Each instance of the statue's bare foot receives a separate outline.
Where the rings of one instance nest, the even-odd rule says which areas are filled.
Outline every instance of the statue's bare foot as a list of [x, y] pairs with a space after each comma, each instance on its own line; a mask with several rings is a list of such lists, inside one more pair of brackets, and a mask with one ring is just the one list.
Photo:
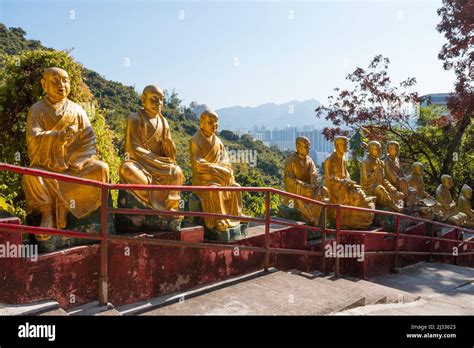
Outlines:
[[394, 211], [399, 213], [402, 212], [403, 208], [403, 207], [400, 206], [395, 203], [393, 203], [390, 205], [393, 210]]
[[50, 213], [43, 213], [42, 216], [40, 227], [49, 228], [55, 228], [55, 225], [53, 215]]
[[225, 232], [228, 228], [227, 224], [224, 221], [220, 220], [218, 222], [217, 220], [215, 227], [218, 231], [223, 232]]
[[[51, 213], [43, 213], [42, 216], [41, 220], [40, 227], [49, 228], [56, 228], [53, 216]], [[49, 241], [52, 237], [51, 235], [41, 234], [37, 234], [35, 237], [37, 241]]]

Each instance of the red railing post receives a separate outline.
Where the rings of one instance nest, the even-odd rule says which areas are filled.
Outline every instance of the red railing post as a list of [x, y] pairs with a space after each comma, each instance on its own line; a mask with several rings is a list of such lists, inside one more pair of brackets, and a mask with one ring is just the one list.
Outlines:
[[99, 289], [99, 304], [102, 306], [107, 305], [108, 301], [108, 238], [107, 234], [108, 226], [108, 191], [107, 187], [102, 187], [101, 192], [101, 238], [102, 236], [100, 247], [100, 266]]
[[400, 215], [397, 215], [396, 219], [395, 230], [396, 234], [395, 259], [394, 272], [398, 272], [399, 268], [398, 266], [399, 264], [399, 250], [400, 230]]
[[461, 235], [459, 232], [459, 231], [456, 227], [455, 231], [456, 245], [456, 254], [454, 256], [454, 265], [456, 265], [457, 267], [458, 263], [459, 248], [460, 244], [459, 242], [460, 238], [459, 235], [460, 235], [462, 239], [462, 232]]
[[266, 191], [265, 194], [265, 249], [266, 249], [264, 261], [264, 270], [268, 272], [270, 260], [269, 246], [270, 248], [270, 195], [270, 191]]
[[322, 218], [321, 227], [320, 225], [322, 235], [321, 238], [321, 247], [320, 249], [322, 253], [321, 258], [322, 256], [321, 262], [321, 266], [323, 274], [326, 274], [326, 258], [325, 254], [326, 238], [327, 217], [327, 209], [326, 205], [324, 205], [321, 212], [323, 213]]
[[[339, 246], [340, 240], [340, 221], [341, 207], [337, 205], [335, 217], [336, 221], [336, 248], [340, 247]], [[335, 254], [335, 275], [337, 278], [340, 274], [340, 260], [338, 256], [337, 250], [334, 250]]]
[[433, 262], [434, 243], [434, 239], [435, 225], [433, 224], [431, 225], [430, 238], [430, 255], [429, 262]]

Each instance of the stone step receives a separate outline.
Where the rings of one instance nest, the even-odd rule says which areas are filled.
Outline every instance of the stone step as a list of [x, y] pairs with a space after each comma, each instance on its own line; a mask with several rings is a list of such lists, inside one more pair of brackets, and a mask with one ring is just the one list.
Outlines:
[[423, 262], [418, 264], [404, 268], [399, 274], [382, 276], [373, 280], [379, 283], [397, 290], [408, 292], [419, 299], [410, 303], [397, 303], [382, 305], [367, 306], [362, 308], [355, 308], [339, 314], [346, 315], [472, 315], [474, 312], [474, 269], [446, 264], [436, 263], [427, 263]]
[[348, 276], [335, 277], [333, 274], [325, 276], [319, 271], [309, 273], [299, 272], [299, 275], [312, 279], [316, 282], [325, 284], [333, 287], [337, 290], [341, 290], [352, 293], [356, 295], [365, 297], [366, 301], [365, 305], [368, 305], [384, 303], [407, 303], [417, 300], [418, 296], [409, 293], [404, 291], [383, 286], [376, 283]]
[[7, 315], [39, 315], [43, 313], [56, 310], [60, 308], [58, 302], [54, 301], [40, 301], [42, 302], [30, 303], [32, 304], [18, 305], [4, 304], [0, 305], [0, 316]]
[[365, 298], [355, 295], [343, 290], [335, 291], [333, 287], [326, 284], [319, 284], [294, 274], [275, 270], [272, 272], [263, 274], [254, 278], [235, 283], [230, 286], [220, 288], [189, 299], [185, 297], [183, 301], [165, 306], [145, 312], [143, 315], [269, 315], [312, 315], [325, 314], [365, 305]]
[[68, 315], [73, 316], [91, 316], [98, 315], [101, 313], [109, 311], [114, 309], [114, 306], [110, 303], [105, 306], [100, 306], [98, 301], [95, 301], [75, 307], [67, 311]]
[[360, 288], [356, 285], [354, 286], [351, 281], [343, 278], [338, 278], [334, 276], [324, 276], [319, 272], [310, 272], [312, 273], [299, 272], [292, 270], [292, 274], [298, 275], [306, 278], [312, 280], [316, 283], [333, 288], [333, 290], [342, 293], [355, 295], [359, 297], [364, 297], [365, 301], [363, 305], [366, 305], [378, 303], [387, 303], [387, 296], [380, 293]]
[[63, 309], [61, 308], [56, 309], [51, 311], [49, 311], [39, 314], [41, 316], [69, 316], [69, 314]]
[[111, 309], [95, 314], [95, 316], [121, 316], [121, 313], [115, 309]]
[[390, 274], [379, 277], [373, 280], [378, 284], [410, 293], [415, 296], [428, 296], [449, 291], [457, 287], [470, 283], [474, 280], [474, 269], [466, 267], [462, 267], [453, 265], [434, 262], [434, 263], [421, 262], [402, 269], [399, 274]]

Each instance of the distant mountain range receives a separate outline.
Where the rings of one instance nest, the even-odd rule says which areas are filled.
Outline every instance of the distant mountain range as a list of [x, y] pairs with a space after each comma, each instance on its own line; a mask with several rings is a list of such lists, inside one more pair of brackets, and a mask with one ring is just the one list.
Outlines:
[[264, 126], [269, 129], [286, 127], [288, 125], [299, 127], [307, 125], [313, 125], [319, 128], [323, 128], [332, 124], [324, 119], [316, 118], [314, 109], [319, 106], [320, 102], [314, 99], [309, 100], [301, 101], [294, 100], [283, 104], [268, 103], [253, 107], [248, 107], [236, 106], [224, 108], [216, 110], [219, 115], [219, 129], [240, 129], [242, 128], [251, 129], [255, 126]]

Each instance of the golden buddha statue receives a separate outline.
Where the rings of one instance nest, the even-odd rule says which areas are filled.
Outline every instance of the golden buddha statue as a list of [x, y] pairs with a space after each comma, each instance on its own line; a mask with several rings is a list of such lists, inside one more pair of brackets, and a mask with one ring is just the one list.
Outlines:
[[453, 187], [453, 181], [451, 176], [445, 174], [441, 176], [441, 183], [436, 190], [436, 199], [439, 204], [440, 208], [441, 216], [441, 220], [459, 226], [463, 226], [467, 221], [467, 215], [459, 211], [453, 199], [451, 194], [451, 190]]
[[413, 187], [416, 191], [417, 196], [422, 199], [427, 198], [434, 198], [428, 194], [425, 190], [425, 188], [423, 176], [424, 170], [424, 166], [422, 163], [418, 162], [414, 162], [412, 165], [412, 169], [411, 173], [407, 178], [407, 182], [409, 186], [409, 187]]
[[[375, 204], [372, 197], [368, 197], [357, 183], [351, 180], [350, 175], [347, 169], [347, 165], [345, 155], [347, 151], [349, 139], [344, 136], [337, 136], [334, 140], [335, 151], [327, 157], [324, 164], [325, 174], [325, 180], [326, 186], [329, 192], [329, 196], [330, 202], [336, 204], [353, 206], [366, 208], [375, 209]], [[341, 226], [351, 228], [368, 228], [372, 223], [375, 214], [365, 212], [342, 210], [341, 217]]]
[[439, 215], [439, 205], [434, 197], [428, 194], [425, 190], [425, 186], [423, 177], [424, 169], [424, 165], [419, 162], [414, 162], [412, 165], [412, 169], [411, 173], [407, 178], [407, 183], [411, 189], [415, 190], [416, 198], [416, 203], [418, 207], [418, 211], [421, 217], [428, 219], [433, 219], [435, 214]]
[[458, 199], [457, 204], [458, 210], [462, 213], [463, 213], [467, 216], [467, 220], [464, 225], [465, 226], [469, 228], [474, 228], [474, 211], [471, 207], [472, 190], [470, 186], [464, 184], [461, 189], [461, 192]]
[[[218, 123], [218, 114], [209, 110], [205, 110], [200, 117], [200, 130], [190, 139], [190, 158], [193, 172], [192, 181], [192, 185], [197, 186], [226, 187], [237, 187], [241, 186], [235, 180], [233, 171], [228, 154], [221, 139], [216, 134]], [[214, 213], [238, 216], [242, 216], [242, 201], [240, 192], [222, 191], [200, 191], [194, 193], [198, 196], [204, 212]], [[240, 224], [239, 220], [215, 217], [205, 217], [204, 221], [207, 228], [216, 230], [220, 232], [225, 232], [230, 228], [236, 227]]]
[[376, 196], [376, 204], [390, 209], [399, 213], [403, 208], [403, 200], [404, 194], [400, 192], [385, 178], [384, 163], [380, 160], [381, 152], [381, 144], [377, 141], [371, 141], [368, 145], [368, 152], [361, 164], [361, 185], [366, 194], [370, 196]]
[[399, 158], [399, 143], [395, 141], [389, 141], [387, 144], [387, 154], [384, 160], [384, 169], [386, 178], [397, 190], [402, 192], [406, 198], [408, 195], [408, 185], [407, 180], [401, 169]]
[[[70, 82], [68, 74], [65, 70], [55, 67], [44, 70], [41, 84], [46, 94], [45, 98], [33, 105], [30, 109], [27, 117], [26, 138], [31, 168], [39, 169], [108, 183], [109, 169], [107, 164], [98, 160], [96, 152], [96, 137], [86, 113], [82, 107], [67, 98], [70, 92]], [[67, 214], [70, 213], [78, 219], [84, 218], [96, 210], [101, 205], [101, 189], [95, 187], [39, 177], [24, 175], [22, 185], [25, 193], [28, 213], [41, 213], [41, 227], [65, 229], [67, 222]], [[36, 235], [36, 239], [41, 242], [50, 240], [53, 236], [41, 235]]]
[[[286, 191], [292, 193], [323, 202], [328, 199], [328, 191], [326, 187], [320, 185], [318, 172], [317, 168], [309, 154], [311, 145], [310, 140], [306, 137], [298, 137], [296, 140], [296, 151], [288, 156], [285, 165], [284, 182]], [[299, 200], [290, 199], [294, 201], [294, 206], [306, 221], [314, 225], [318, 224], [322, 207], [318, 205]]]
[[[125, 153], [127, 160], [122, 163], [119, 170], [121, 182], [125, 184], [158, 185], [183, 185], [185, 178], [180, 167], [176, 163], [176, 148], [171, 136], [170, 128], [167, 121], [162, 114], [164, 94], [160, 88], [154, 85], [150, 85], [145, 87], [141, 96], [142, 107], [135, 113], [131, 114], [128, 119], [125, 142]], [[179, 210], [180, 191], [145, 191], [133, 190], [130, 191], [139, 202], [149, 209], [164, 210]]]

